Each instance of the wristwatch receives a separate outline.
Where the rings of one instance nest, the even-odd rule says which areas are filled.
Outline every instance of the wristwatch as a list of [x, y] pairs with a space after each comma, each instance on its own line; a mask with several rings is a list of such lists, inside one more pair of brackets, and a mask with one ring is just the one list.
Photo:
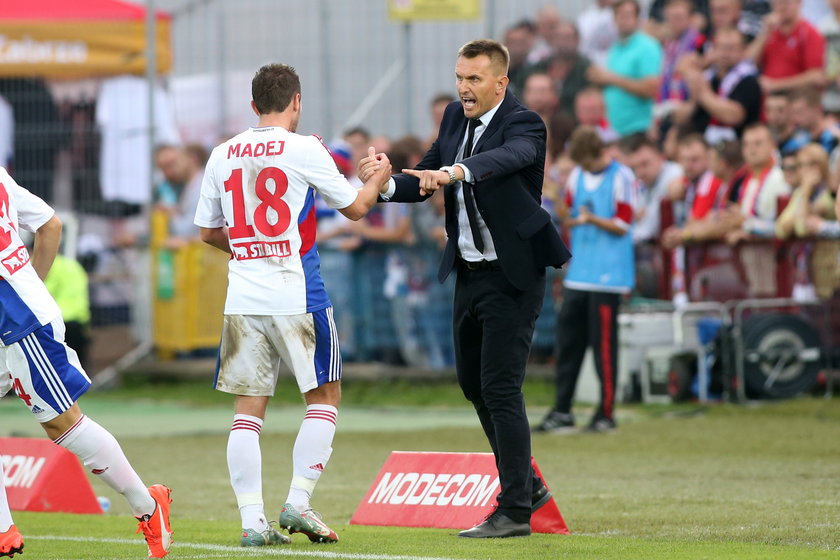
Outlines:
[[449, 184], [452, 184], [456, 182], [456, 175], [454, 166], [445, 166], [438, 169], [441, 171], [447, 172], [449, 176]]

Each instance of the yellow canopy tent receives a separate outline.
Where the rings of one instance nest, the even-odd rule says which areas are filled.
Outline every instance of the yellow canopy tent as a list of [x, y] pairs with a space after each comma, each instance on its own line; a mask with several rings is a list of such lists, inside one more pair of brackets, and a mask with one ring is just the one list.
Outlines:
[[[145, 50], [145, 7], [117, 0], [0, 0], [0, 76], [37, 76], [53, 78], [72, 78], [128, 74], [142, 74], [146, 69]], [[170, 18], [168, 14], [156, 12], [156, 64], [158, 72], [165, 73], [171, 68], [170, 29]]]

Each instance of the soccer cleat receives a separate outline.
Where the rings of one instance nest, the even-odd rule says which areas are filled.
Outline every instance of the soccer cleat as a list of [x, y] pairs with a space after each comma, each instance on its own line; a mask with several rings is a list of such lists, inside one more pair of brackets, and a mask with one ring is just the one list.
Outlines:
[[171, 489], [159, 483], [148, 488], [150, 494], [156, 503], [155, 511], [150, 515], [145, 515], [138, 518], [138, 533], [142, 531], [148, 546], [148, 557], [153, 558], [162, 558], [167, 555], [172, 541], [172, 532], [170, 526], [169, 513], [171, 501], [170, 495]]
[[242, 533], [241, 542], [241, 547], [267, 546], [288, 544], [291, 543], [291, 538], [282, 534], [273, 527], [276, 522], [270, 521], [268, 529], [262, 532], [259, 532], [253, 529], [243, 529]]
[[11, 525], [9, 529], [4, 533], [0, 533], [0, 557], [14, 557], [15, 554], [22, 554], [24, 547], [23, 538], [15, 525]]
[[321, 516], [311, 508], [299, 513], [290, 503], [286, 503], [281, 511], [279, 519], [279, 524], [284, 528], [288, 530], [290, 534], [299, 532], [305, 534], [313, 543], [333, 543], [339, 540], [338, 535], [333, 531], [321, 520]]

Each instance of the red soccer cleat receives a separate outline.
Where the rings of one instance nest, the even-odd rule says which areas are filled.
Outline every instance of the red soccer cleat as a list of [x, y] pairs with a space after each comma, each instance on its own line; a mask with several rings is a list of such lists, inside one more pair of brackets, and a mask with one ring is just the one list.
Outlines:
[[8, 531], [0, 534], [0, 557], [14, 557], [15, 554], [22, 554], [24, 547], [23, 538], [15, 525], [11, 525]]
[[171, 501], [170, 495], [171, 490], [163, 485], [157, 484], [149, 487], [149, 492], [156, 503], [156, 507], [153, 513], [138, 519], [138, 533], [142, 531], [148, 546], [148, 557], [153, 558], [162, 558], [167, 555], [172, 541], [172, 532], [170, 526], [169, 513]]

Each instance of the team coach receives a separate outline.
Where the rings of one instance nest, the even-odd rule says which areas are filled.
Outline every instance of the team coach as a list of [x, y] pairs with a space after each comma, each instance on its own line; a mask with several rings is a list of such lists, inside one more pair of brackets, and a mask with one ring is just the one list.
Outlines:
[[[460, 48], [455, 68], [458, 99], [446, 108], [436, 141], [416, 168], [393, 176], [382, 195], [384, 201], [421, 202], [443, 186], [447, 240], [438, 275], [442, 283], [454, 268], [457, 274], [454, 302], [453, 325], [458, 382], [466, 398], [472, 402], [496, 458], [501, 487], [496, 510], [482, 523], [458, 534], [462, 537], [486, 538], [530, 535], [530, 514], [549, 500], [550, 496], [531, 468], [530, 432], [521, 390], [535, 324], [544, 299], [546, 266], [560, 267], [571, 257], [540, 203], [546, 148], [546, 129], [539, 115], [526, 109], [512, 93], [507, 92], [509, 53], [497, 40], [477, 39]], [[377, 156], [371, 154], [360, 162], [360, 176], [365, 181], [377, 166]]]

